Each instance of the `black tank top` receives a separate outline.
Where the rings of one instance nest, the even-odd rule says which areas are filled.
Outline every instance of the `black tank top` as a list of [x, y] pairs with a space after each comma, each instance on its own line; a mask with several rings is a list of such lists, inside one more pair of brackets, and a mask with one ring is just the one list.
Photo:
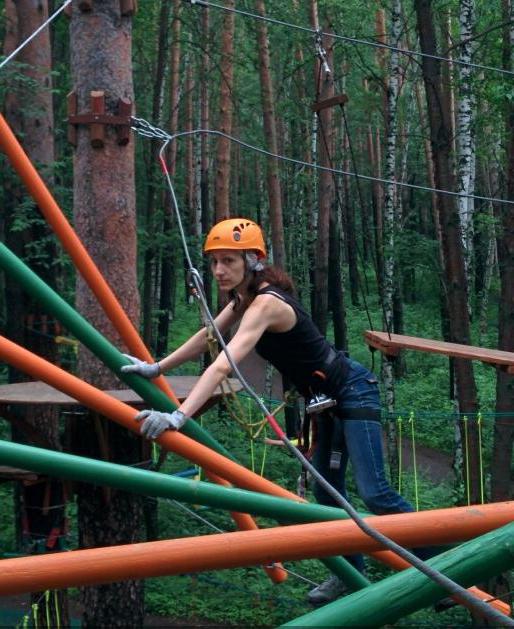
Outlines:
[[[342, 352], [337, 352], [337, 358], [333, 360], [334, 350], [330, 344], [320, 332], [309, 315], [297, 299], [289, 293], [277, 287], [270, 285], [258, 290], [256, 295], [270, 294], [280, 299], [292, 307], [296, 315], [297, 321], [290, 331], [278, 333], [265, 331], [255, 346], [257, 353], [272, 364], [280, 373], [290, 379], [300, 393], [307, 397], [313, 393], [322, 392], [334, 397], [344, 383], [348, 370], [348, 364]], [[312, 374], [318, 370], [325, 374], [326, 380], [321, 380]]]

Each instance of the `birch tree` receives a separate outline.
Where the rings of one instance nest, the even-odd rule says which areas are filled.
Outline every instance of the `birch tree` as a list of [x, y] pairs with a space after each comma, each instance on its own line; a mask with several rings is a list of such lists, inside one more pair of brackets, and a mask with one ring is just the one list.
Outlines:
[[457, 191], [463, 195], [458, 198], [458, 207], [464, 252], [464, 259], [467, 277], [468, 295], [471, 290], [471, 266], [473, 255], [473, 229], [474, 199], [469, 196], [474, 194], [475, 172], [475, 144], [473, 122], [475, 103], [472, 81], [472, 69], [469, 64], [472, 58], [473, 48], [472, 39], [475, 16], [475, 9], [474, 0], [459, 0], [459, 17], [460, 33], [458, 75], [459, 76], [456, 138], [457, 142]]
[[[391, 47], [389, 72], [386, 81], [386, 146], [384, 162], [384, 179], [393, 182], [396, 178], [397, 132], [398, 126], [398, 101], [400, 93], [400, 86], [401, 72], [399, 54], [395, 49], [399, 46], [402, 29], [401, 10], [400, 0], [392, 0], [391, 13]], [[394, 310], [393, 305], [395, 285], [395, 260], [394, 256], [395, 242], [395, 228], [397, 216], [397, 192], [394, 183], [384, 185], [383, 222], [383, 249], [384, 269], [382, 294], [384, 323], [385, 329], [391, 333], [394, 328]], [[390, 412], [394, 409], [394, 386], [392, 362], [385, 359], [382, 364], [382, 374], [386, 395], [386, 406]]]

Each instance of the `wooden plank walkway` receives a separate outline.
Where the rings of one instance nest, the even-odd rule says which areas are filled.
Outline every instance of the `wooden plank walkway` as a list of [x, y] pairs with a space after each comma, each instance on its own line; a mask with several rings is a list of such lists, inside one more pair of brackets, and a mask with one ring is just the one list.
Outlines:
[[389, 334], [385, 332], [373, 331], [368, 330], [364, 332], [365, 341], [369, 346], [377, 349], [387, 355], [396, 356], [403, 349], [414, 350], [441, 354], [453, 357], [479, 361], [493, 365], [504, 370], [508, 373], [514, 374], [514, 352], [510, 352], [465, 345], [396, 334]]

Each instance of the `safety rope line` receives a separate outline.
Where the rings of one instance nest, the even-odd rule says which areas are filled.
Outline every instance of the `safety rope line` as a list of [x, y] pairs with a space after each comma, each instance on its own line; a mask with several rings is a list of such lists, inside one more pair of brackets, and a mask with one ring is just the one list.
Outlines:
[[402, 492], [403, 456], [402, 444], [403, 428], [403, 418], [400, 416], [398, 416], [396, 422], [397, 420], [397, 445], [398, 467], [398, 493], [401, 494]]
[[414, 485], [415, 502], [416, 512], [420, 511], [419, 510], [419, 491], [417, 470], [416, 451], [415, 424], [415, 417], [414, 412], [411, 412], [409, 416], [410, 434], [411, 438], [412, 458], [413, 463]]
[[[514, 626], [514, 622], [470, 593], [463, 587], [420, 559], [415, 555], [372, 527], [360, 516], [358, 512], [320, 473], [297, 447], [292, 443], [263, 402], [249, 384], [234, 361], [210, 310], [204, 290], [203, 283], [200, 273], [193, 265], [175, 190], [165, 158], [166, 150], [170, 141], [185, 135], [189, 135], [199, 131], [176, 133], [170, 136], [161, 130], [158, 132], [167, 136], [160, 149], [158, 157], [170, 194], [172, 206], [170, 210], [175, 217], [181, 239], [184, 255], [188, 264], [188, 280], [194, 297], [199, 300], [205, 315], [208, 319], [231, 368], [243, 387], [254, 399], [266, 418], [270, 426], [289, 451], [311, 475], [321, 488], [334, 500], [335, 504], [341, 506], [361, 530], [370, 537], [395, 553], [451, 594], [456, 595], [478, 614], [496, 623], [500, 622], [504, 626]], [[132, 119], [133, 124], [141, 119]], [[220, 132], [213, 132], [219, 135], [227, 135]]]
[[73, 1], [71, 0], [65, 0], [63, 4], [43, 23], [23, 42], [12, 52], [4, 59], [0, 63], [0, 70], [6, 65], [29, 43], [45, 28]]
[[480, 487], [481, 504], [484, 504], [485, 500], [484, 483], [484, 466], [483, 462], [482, 439], [482, 415], [479, 411], [477, 418], [478, 434], [479, 460]]
[[[30, 611], [22, 616], [22, 617], [15, 626], [16, 629], [28, 629], [30, 620], [32, 615], [32, 622], [34, 629], [38, 629], [38, 616], [40, 605], [44, 600], [45, 608], [44, 610], [47, 627], [53, 627], [56, 629], [61, 629], [61, 622], [59, 609], [58, 590], [45, 590], [35, 602], [31, 604]], [[53, 598], [53, 604], [55, 616], [55, 623], [51, 623], [51, 598]]]
[[[285, 21], [272, 18], [221, 5], [205, 0], [183, 0], [193, 5], [197, 5], [207, 8], [214, 8], [274, 24], [316, 35], [329, 35], [339, 40], [354, 44], [370, 46], [374, 48], [385, 49], [408, 56], [413, 57], [427, 58], [446, 62], [451, 64], [496, 72], [496, 73], [514, 76], [514, 72], [502, 68], [473, 63], [432, 54], [415, 51], [390, 45], [380, 42], [335, 34], [327, 33], [323, 31], [290, 23]], [[464, 45], [468, 42], [465, 40], [454, 45], [456, 46]]]
[[433, 192], [461, 198], [469, 198], [490, 203], [500, 203], [508, 205], [514, 205], [514, 200], [504, 199], [452, 191], [400, 181], [386, 179], [339, 169], [332, 168], [271, 152], [267, 150], [250, 144], [223, 132], [218, 130], [199, 128], [180, 132], [170, 135], [161, 130], [154, 132], [156, 128], [147, 121], [140, 118], [132, 118], [132, 129], [136, 130], [141, 136], [169, 141], [179, 138], [199, 134], [208, 134], [225, 138], [245, 148], [270, 157], [305, 167], [351, 177], [357, 177], [363, 180], [401, 187], [429, 192]]
[[[227, 533], [228, 531], [220, 528], [216, 525], [196, 512], [177, 500], [164, 498], [158, 498], [182, 510], [194, 518], [200, 521], [207, 526], [219, 533]], [[286, 568], [282, 565], [272, 563], [264, 567], [279, 569], [317, 587], [318, 584], [299, 574], [291, 570]], [[159, 500], [155, 499], [156, 503]]]
[[466, 472], [465, 476], [466, 482], [466, 491], [467, 503], [469, 507], [471, 503], [470, 479], [469, 476], [470, 467], [468, 443], [468, 418], [465, 414], [462, 419], [463, 424], [464, 428], [464, 441], [465, 463], [465, 468]]

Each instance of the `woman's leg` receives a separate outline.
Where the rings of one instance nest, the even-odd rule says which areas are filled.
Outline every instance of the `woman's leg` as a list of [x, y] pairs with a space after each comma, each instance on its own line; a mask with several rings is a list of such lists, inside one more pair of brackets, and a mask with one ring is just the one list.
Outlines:
[[[321, 415], [317, 420], [317, 442], [313, 458], [313, 464], [317, 471], [346, 499], [345, 475], [348, 459], [348, 454], [345, 443], [335, 445], [333, 441], [334, 433], [334, 422], [340, 422], [339, 418]], [[319, 484], [315, 482], [313, 488], [313, 492], [317, 502], [324, 505], [331, 506], [339, 506], [332, 496], [323, 489]], [[339, 469], [330, 469], [330, 458], [333, 447], [339, 447], [342, 446], [341, 451], [341, 459]], [[351, 564], [361, 572], [364, 572], [364, 560], [361, 554], [344, 556]]]
[[382, 439], [382, 428], [380, 423], [376, 421], [368, 421], [364, 419], [343, 419], [345, 440], [354, 475], [358, 493], [370, 511], [378, 515], [413, 511], [413, 507], [397, 492], [390, 485], [385, 474]]

